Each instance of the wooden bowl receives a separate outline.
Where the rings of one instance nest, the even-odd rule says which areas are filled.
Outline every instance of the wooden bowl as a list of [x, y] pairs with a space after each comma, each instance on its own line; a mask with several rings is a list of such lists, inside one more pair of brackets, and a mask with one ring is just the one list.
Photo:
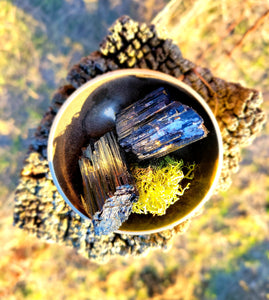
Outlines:
[[162, 216], [154, 216], [150, 214], [136, 214], [132, 213], [127, 221], [123, 223], [118, 232], [132, 234], [147, 234], [171, 228], [189, 218], [209, 199], [218, 181], [222, 165], [223, 152], [221, 134], [216, 120], [211, 110], [201, 96], [190, 87], [175, 78], [160, 72], [142, 69], [127, 69], [107, 73], [87, 82], [73, 93], [65, 102], [56, 116], [51, 129], [48, 144], [48, 157], [50, 170], [56, 187], [64, 199], [75, 212], [85, 219], [89, 219], [81, 204], [80, 196], [83, 192], [82, 183], [78, 162], [82, 147], [86, 146], [91, 138], [95, 139], [114, 128], [115, 123], [109, 112], [113, 111], [117, 113], [121, 109], [142, 98], [153, 90], [161, 86], [168, 89], [173, 98], [193, 108], [204, 119], [204, 123], [209, 132], [207, 137], [174, 152], [173, 156], [186, 162], [195, 162], [198, 166], [195, 172], [195, 176], [191, 183], [190, 187], [179, 200], [168, 208], [166, 214]]

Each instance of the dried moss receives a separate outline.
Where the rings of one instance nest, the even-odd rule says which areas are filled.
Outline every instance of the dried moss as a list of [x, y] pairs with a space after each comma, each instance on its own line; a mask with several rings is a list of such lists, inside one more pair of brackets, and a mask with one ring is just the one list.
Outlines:
[[[164, 215], [168, 207], [178, 201], [185, 191], [190, 185], [189, 181], [184, 187], [181, 183], [183, 179], [192, 179], [194, 176], [195, 163], [184, 166], [183, 160], [178, 161], [167, 155], [158, 165], [149, 166], [145, 168], [137, 166], [132, 167], [132, 173], [134, 177], [139, 194], [138, 202], [134, 203], [132, 212], [142, 214], [152, 213], [154, 215]], [[185, 175], [182, 169], [186, 169]]]

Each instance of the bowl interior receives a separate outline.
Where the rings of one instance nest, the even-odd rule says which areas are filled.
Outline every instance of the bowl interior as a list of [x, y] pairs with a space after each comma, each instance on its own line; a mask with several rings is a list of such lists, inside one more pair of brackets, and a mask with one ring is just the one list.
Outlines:
[[210, 113], [209, 109], [202, 99], [187, 86], [169, 76], [159, 72], [135, 70], [130, 70], [126, 72], [111, 72], [87, 83], [70, 96], [57, 115], [50, 134], [48, 151], [50, 167], [54, 181], [61, 194], [70, 206], [84, 218], [88, 218], [81, 204], [80, 198], [83, 192], [82, 181], [78, 164], [78, 159], [81, 154], [81, 148], [100, 137], [108, 131], [112, 130], [115, 125], [111, 112], [118, 112], [123, 108], [142, 98], [155, 89], [161, 86], [167, 88], [173, 99], [189, 106], [196, 110], [203, 117], [205, 125], [209, 132], [207, 137], [174, 152], [173, 156], [179, 159], [183, 159], [185, 163], [190, 162], [195, 162], [197, 166], [194, 177], [190, 186], [175, 204], [169, 207], [166, 214], [162, 216], [154, 216], [150, 214], [136, 214], [132, 213], [128, 220], [121, 225], [120, 232], [124, 232], [140, 234], [158, 231], [181, 222], [199, 207], [208, 196], [220, 168], [221, 141], [216, 122]]

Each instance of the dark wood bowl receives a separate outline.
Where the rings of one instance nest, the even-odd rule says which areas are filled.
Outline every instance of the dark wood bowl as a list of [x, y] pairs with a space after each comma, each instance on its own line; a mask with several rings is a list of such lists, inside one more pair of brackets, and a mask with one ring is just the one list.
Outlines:
[[146, 234], [160, 231], [171, 228], [189, 218], [209, 199], [217, 183], [221, 170], [223, 153], [221, 136], [217, 122], [211, 110], [199, 94], [187, 85], [171, 76], [155, 71], [140, 69], [127, 69], [106, 73], [88, 82], [74, 92], [66, 101], [56, 116], [50, 133], [48, 145], [48, 157], [50, 170], [55, 184], [64, 199], [77, 214], [86, 219], [90, 219], [81, 205], [82, 181], [78, 164], [78, 159], [81, 153], [81, 148], [87, 145], [90, 139], [96, 139], [114, 128], [115, 124], [108, 112], [112, 110], [117, 113], [121, 109], [142, 98], [148, 93], [161, 86], [167, 88], [174, 99], [195, 109], [202, 116], [205, 125], [209, 132], [207, 137], [174, 152], [173, 156], [186, 162], [195, 162], [198, 166], [190, 187], [179, 200], [168, 208], [166, 214], [162, 216], [154, 216], [150, 214], [138, 214], [132, 213], [127, 221], [123, 223], [118, 232], [132, 234]]

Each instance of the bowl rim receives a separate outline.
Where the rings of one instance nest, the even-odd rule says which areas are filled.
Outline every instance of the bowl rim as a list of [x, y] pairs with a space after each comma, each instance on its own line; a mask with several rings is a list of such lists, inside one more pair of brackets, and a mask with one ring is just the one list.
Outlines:
[[137, 76], [140, 78], [145, 78], [160, 79], [165, 81], [169, 84], [172, 84], [186, 91], [199, 102], [208, 115], [214, 127], [217, 139], [218, 149], [218, 154], [217, 169], [212, 184], [204, 197], [188, 214], [176, 221], [168, 225], [155, 229], [141, 231], [119, 230], [115, 231], [115, 233], [135, 235], [140, 235], [156, 233], [166, 230], [170, 230], [176, 226], [193, 217], [199, 210], [209, 199], [212, 195], [218, 183], [221, 173], [223, 161], [223, 147], [222, 138], [219, 126], [213, 112], [201, 95], [200, 95], [187, 84], [172, 76], [162, 72], [148, 69], [138, 69], [135, 68], [131, 69], [123, 69], [111, 71], [93, 78], [78, 88], [68, 97], [59, 110], [54, 119], [49, 134], [47, 150], [48, 163], [53, 181], [58, 191], [70, 208], [86, 221], [92, 220], [79, 211], [72, 203], [65, 194], [58, 181], [53, 162], [53, 151], [54, 147], [53, 145], [55, 132], [62, 116], [72, 101], [78, 97], [81, 92], [93, 85], [99, 82], [99, 87], [104, 82], [112, 78], [116, 79], [125, 76]]

